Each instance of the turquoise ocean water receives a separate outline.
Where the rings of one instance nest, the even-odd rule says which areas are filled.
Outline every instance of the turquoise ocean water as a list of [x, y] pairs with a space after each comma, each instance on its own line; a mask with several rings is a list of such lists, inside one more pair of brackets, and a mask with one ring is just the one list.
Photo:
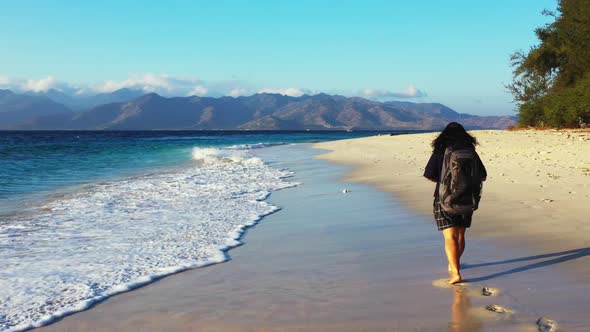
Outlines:
[[177, 166], [191, 161], [191, 150], [195, 147], [218, 147], [241, 146], [262, 147], [266, 145], [311, 142], [368, 136], [375, 132], [238, 132], [232, 131], [186, 132], [155, 131], [109, 132], [102, 131], [86, 132], [0, 132], [0, 206], [4, 211], [20, 204], [22, 199], [27, 199], [32, 194], [38, 194], [81, 184], [156, 171], [169, 167]]
[[237, 245], [244, 228], [257, 222], [263, 217], [280, 209], [264, 200], [273, 191], [298, 185], [290, 181], [290, 170], [276, 168], [270, 163], [257, 157], [255, 152], [266, 147], [281, 144], [295, 144], [369, 136], [377, 132], [153, 132], [71, 132], [0, 132], [0, 277], [0, 331], [24, 330], [49, 323], [62, 316], [85, 309], [104, 298], [139, 286], [170, 274], [227, 260], [226, 250]]

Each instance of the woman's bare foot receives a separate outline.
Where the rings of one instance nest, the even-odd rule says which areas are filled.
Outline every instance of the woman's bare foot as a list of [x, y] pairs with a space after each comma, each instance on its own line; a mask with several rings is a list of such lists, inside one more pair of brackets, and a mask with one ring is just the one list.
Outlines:
[[452, 273], [451, 271], [450, 275], [450, 279], [448, 281], [449, 284], [454, 284], [458, 283], [462, 281], [462, 277], [461, 277], [460, 273]]

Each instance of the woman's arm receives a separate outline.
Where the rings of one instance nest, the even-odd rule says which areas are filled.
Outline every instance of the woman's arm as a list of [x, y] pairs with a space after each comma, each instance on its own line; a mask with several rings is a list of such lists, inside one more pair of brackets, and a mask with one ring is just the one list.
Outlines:
[[482, 175], [482, 181], [486, 181], [487, 177], [487, 172], [485, 167], [478, 154], [476, 153], [480, 170], [480, 171]]
[[423, 176], [429, 180], [433, 182], [438, 182], [438, 181], [440, 177], [440, 171], [442, 164], [442, 158], [443, 156], [436, 153], [433, 153], [430, 158], [426, 166], [425, 167]]

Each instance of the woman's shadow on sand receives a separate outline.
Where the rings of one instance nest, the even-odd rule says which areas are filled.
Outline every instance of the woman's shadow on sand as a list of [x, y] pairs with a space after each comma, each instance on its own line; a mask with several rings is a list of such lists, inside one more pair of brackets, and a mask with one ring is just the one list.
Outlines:
[[476, 264], [465, 264], [461, 269], [466, 269], [514, 263], [523, 262], [548, 258], [553, 258], [551, 259], [529, 264], [503, 271], [480, 277], [470, 278], [464, 281], [473, 282], [477, 282], [484, 281], [516, 273], [540, 268], [565, 262], [572, 260], [578, 259], [582, 257], [590, 255], [590, 247], [559, 252], [525, 257], [499, 261]]

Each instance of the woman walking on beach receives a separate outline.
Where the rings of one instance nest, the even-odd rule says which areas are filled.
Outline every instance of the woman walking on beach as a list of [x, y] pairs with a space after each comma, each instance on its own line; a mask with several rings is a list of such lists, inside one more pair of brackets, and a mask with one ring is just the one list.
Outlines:
[[465, 230], [471, 226], [473, 211], [477, 209], [481, 192], [481, 182], [486, 180], [487, 174], [485, 168], [475, 150], [477, 143], [476, 139], [472, 136], [458, 123], [452, 122], [432, 141], [433, 152], [425, 168], [424, 177], [437, 183], [434, 194], [433, 213], [439, 231], [443, 233], [445, 244], [445, 250], [448, 261], [449, 278], [448, 283], [453, 284], [463, 281], [460, 271], [460, 258], [465, 248]]

